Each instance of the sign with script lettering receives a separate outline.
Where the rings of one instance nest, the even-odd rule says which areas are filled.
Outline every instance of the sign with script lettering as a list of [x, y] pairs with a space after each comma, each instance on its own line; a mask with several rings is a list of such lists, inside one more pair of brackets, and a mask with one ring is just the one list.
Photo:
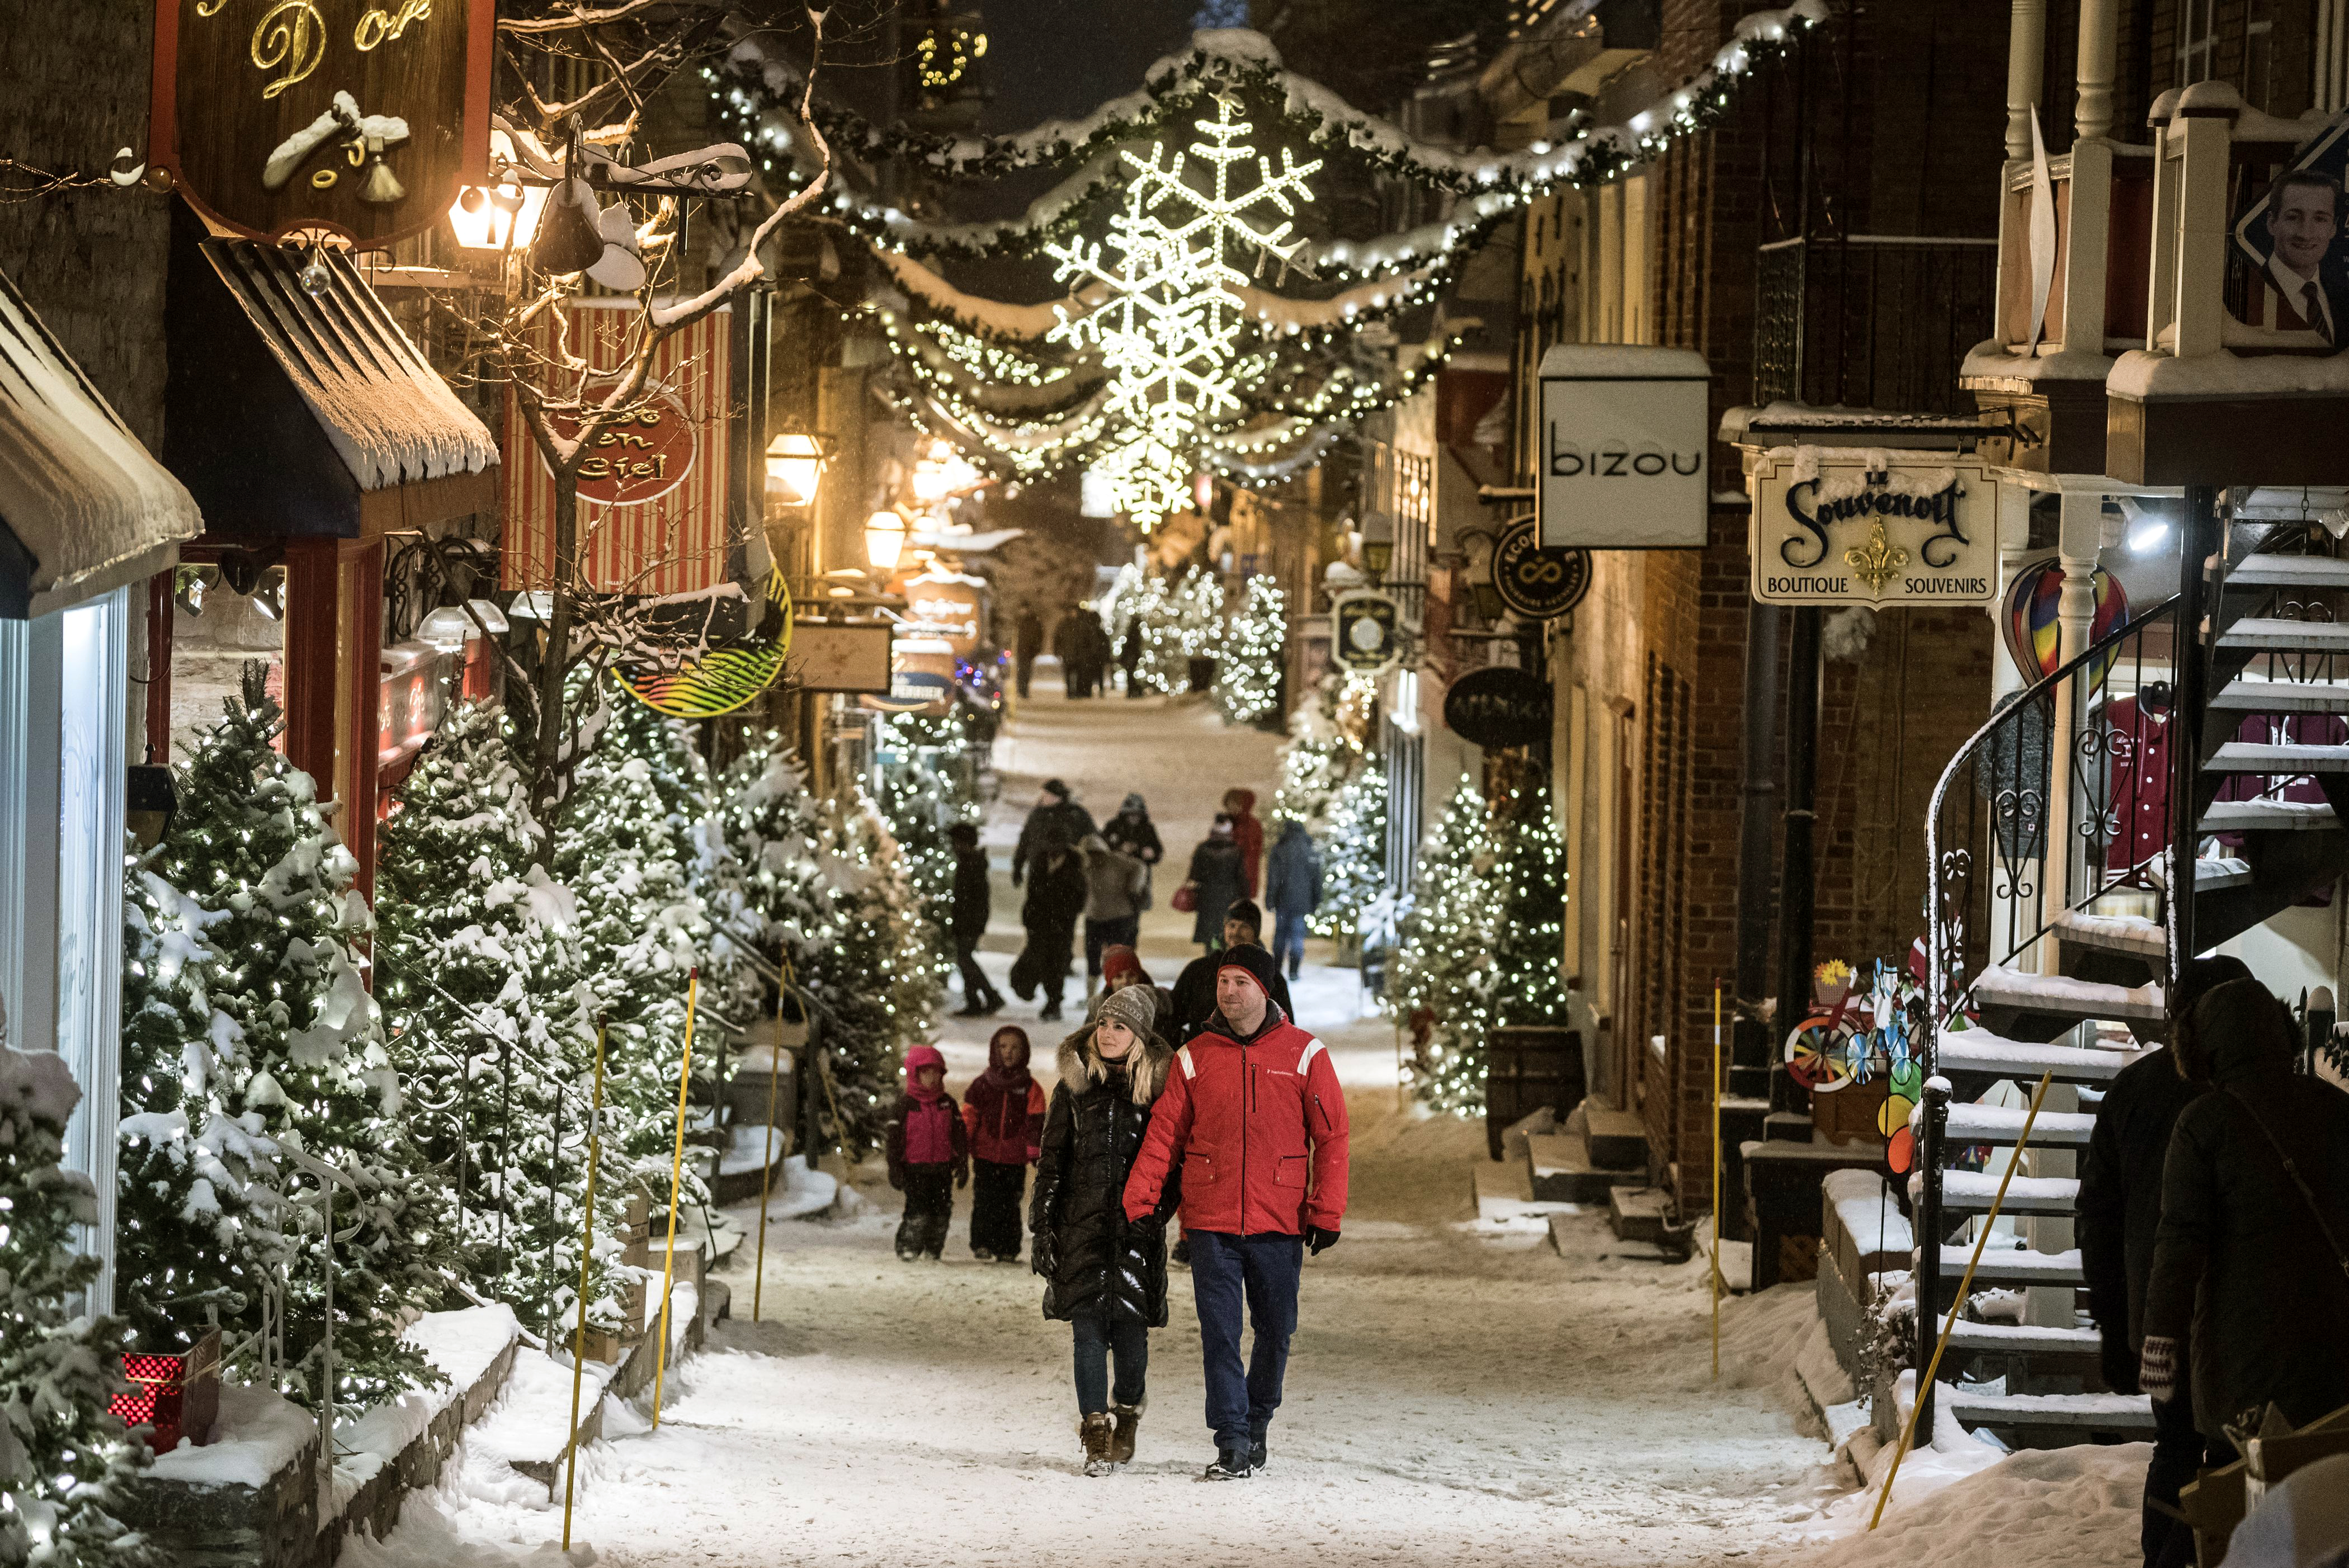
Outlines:
[[170, 171], [190, 203], [213, 221], [252, 239], [276, 240], [299, 231], [327, 230], [367, 250], [381, 250], [440, 223], [463, 184], [487, 181], [495, 0], [157, 0], [149, 165]]
[[1690, 350], [1620, 345], [1559, 345], [1549, 349], [1541, 359], [1537, 461], [1539, 542], [1543, 547], [1606, 549], [1702, 548], [1708, 542], [1710, 370], [1702, 356]]
[[[730, 519], [727, 480], [731, 331], [730, 307], [722, 307], [662, 343], [652, 367], [650, 389], [625, 417], [598, 432], [581, 464], [578, 489], [584, 576], [598, 591], [645, 595], [688, 593], [732, 582], [743, 542]], [[516, 590], [545, 587], [554, 575], [554, 478], [510, 389], [504, 443], [506, 492], [503, 584]], [[573, 299], [563, 305], [565, 352], [581, 355], [593, 368], [578, 390], [584, 400], [594, 400], [626, 360], [636, 311], [634, 298]], [[535, 345], [553, 356], [553, 322], [543, 317], [530, 329]], [[578, 423], [558, 417], [553, 421], [559, 434], [573, 436]]]
[[1821, 605], [1986, 604], [1995, 599], [1999, 576], [1992, 490], [1976, 459], [1905, 451], [1795, 447], [1773, 449], [1750, 459], [1752, 594], [1760, 603]]

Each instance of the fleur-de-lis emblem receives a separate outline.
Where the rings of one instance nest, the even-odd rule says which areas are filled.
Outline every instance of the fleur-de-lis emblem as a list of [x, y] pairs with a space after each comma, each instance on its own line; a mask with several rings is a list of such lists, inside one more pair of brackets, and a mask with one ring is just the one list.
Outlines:
[[1910, 557], [1907, 549], [1891, 543], [1880, 516], [1875, 521], [1869, 538], [1864, 545], [1847, 549], [1844, 559], [1854, 573], [1869, 585], [1872, 592], [1880, 596], [1887, 583], [1909, 565]]

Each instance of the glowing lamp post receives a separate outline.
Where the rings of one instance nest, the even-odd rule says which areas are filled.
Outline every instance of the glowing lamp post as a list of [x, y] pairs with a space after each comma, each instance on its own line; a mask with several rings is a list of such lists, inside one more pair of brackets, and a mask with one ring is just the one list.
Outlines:
[[767, 493], [779, 505], [791, 508], [807, 508], [815, 503], [825, 461], [822, 447], [813, 436], [798, 431], [777, 435], [765, 450]]
[[896, 568], [906, 542], [907, 531], [905, 521], [895, 511], [881, 510], [872, 513], [865, 526], [865, 542], [868, 562], [876, 570], [889, 573]]

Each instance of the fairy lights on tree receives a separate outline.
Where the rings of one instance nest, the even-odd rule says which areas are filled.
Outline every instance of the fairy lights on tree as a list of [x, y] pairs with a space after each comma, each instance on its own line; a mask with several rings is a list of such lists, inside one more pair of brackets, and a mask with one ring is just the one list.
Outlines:
[[1225, 632], [1215, 688], [1216, 705], [1226, 724], [1250, 724], [1276, 710], [1283, 676], [1288, 628], [1286, 596], [1268, 575], [1259, 573], [1248, 577], [1243, 601]]
[[[1144, 157], [1128, 150], [1119, 155], [1130, 172], [1123, 210], [1112, 218], [1106, 248], [1080, 239], [1043, 247], [1060, 264], [1054, 278], [1098, 284], [1110, 290], [1107, 301], [1081, 315], [1064, 309], [1050, 341], [1099, 350], [1111, 376], [1104, 411], [1115, 430], [1092, 464], [1125, 511], [1145, 531], [1186, 504], [1201, 447], [1208, 435], [1237, 423], [1246, 411], [1235, 393], [1247, 324], [1236, 292], [1250, 280], [1236, 263], [1247, 259], [1258, 277], [1269, 260], [1285, 274], [1300, 242], [1289, 232], [1297, 206], [1314, 200], [1309, 180], [1322, 166], [1319, 158], [1301, 163], [1283, 147], [1278, 168], [1245, 140], [1253, 129], [1229, 96], [1217, 96], [1213, 118], [1195, 121], [1201, 139], [1171, 157], [1162, 142]], [[1234, 177], [1252, 162], [1255, 178]]]

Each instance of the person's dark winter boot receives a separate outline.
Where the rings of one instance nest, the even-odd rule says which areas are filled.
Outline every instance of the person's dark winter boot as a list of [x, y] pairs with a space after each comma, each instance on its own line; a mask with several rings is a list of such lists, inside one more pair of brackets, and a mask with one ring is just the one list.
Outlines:
[[1057, 1022], [1062, 1019], [1061, 1004], [1057, 1001], [1050, 1001], [1040, 1012], [1040, 1020], [1047, 1022]]
[[1112, 1473], [1115, 1463], [1112, 1456], [1114, 1435], [1113, 1418], [1107, 1411], [1084, 1415], [1080, 1430], [1085, 1452], [1084, 1473], [1091, 1478]]
[[1115, 1405], [1112, 1408], [1114, 1429], [1111, 1451], [1112, 1460], [1120, 1467], [1132, 1462], [1135, 1449], [1138, 1425], [1143, 1410], [1143, 1406]]
[[1247, 1451], [1235, 1449], [1227, 1450], [1219, 1450], [1216, 1460], [1205, 1469], [1203, 1479], [1210, 1480], [1224, 1480], [1247, 1478], [1253, 1473]]
[[976, 1260], [983, 1263], [996, 1261], [997, 1254], [989, 1250], [975, 1247], [972, 1250], [972, 1255]]
[[1248, 1458], [1252, 1469], [1260, 1470], [1266, 1468], [1268, 1460], [1268, 1447], [1267, 1433], [1260, 1431], [1251, 1433], [1250, 1446]]

